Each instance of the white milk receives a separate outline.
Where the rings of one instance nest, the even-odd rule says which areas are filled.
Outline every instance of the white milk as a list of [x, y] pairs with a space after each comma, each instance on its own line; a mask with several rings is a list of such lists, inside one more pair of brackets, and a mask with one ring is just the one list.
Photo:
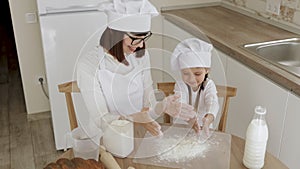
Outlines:
[[243, 164], [248, 168], [255, 169], [259, 169], [263, 167], [264, 165], [264, 161], [268, 136], [268, 128], [264, 117], [265, 113], [263, 114], [258, 114], [256, 113], [253, 119], [249, 125], [247, 129], [246, 138], [245, 148], [244, 151]]

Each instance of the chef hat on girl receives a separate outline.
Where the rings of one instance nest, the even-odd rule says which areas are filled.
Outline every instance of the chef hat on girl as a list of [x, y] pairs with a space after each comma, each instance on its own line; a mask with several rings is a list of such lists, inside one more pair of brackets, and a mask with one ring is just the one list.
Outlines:
[[106, 12], [108, 21], [108, 27], [112, 29], [127, 32], [146, 32], [150, 31], [151, 25], [151, 18], [152, 16], [156, 16], [159, 14], [155, 7], [147, 0], [110, 0], [103, 3], [100, 5], [99, 10], [103, 11], [102, 10]]
[[179, 70], [187, 68], [199, 67], [210, 68], [211, 66], [211, 52], [213, 48], [214, 47], [210, 44], [206, 42], [196, 38], [191, 38], [183, 41], [177, 45], [171, 57], [171, 66], [172, 70]]

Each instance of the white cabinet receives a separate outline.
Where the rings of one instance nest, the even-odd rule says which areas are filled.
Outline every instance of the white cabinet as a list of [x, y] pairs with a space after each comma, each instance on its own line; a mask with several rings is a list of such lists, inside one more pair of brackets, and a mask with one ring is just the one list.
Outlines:
[[267, 121], [269, 129], [269, 138], [267, 146], [267, 151], [274, 155], [275, 157], [279, 157], [280, 147], [280, 143], [283, 130], [285, 111], [287, 102], [288, 94], [287, 90], [283, 89], [259, 74], [240, 63], [229, 57], [227, 57], [227, 79], [229, 85], [237, 87], [237, 95], [231, 102], [229, 109], [227, 125], [226, 131], [235, 135], [245, 138], [246, 131], [249, 124], [254, 114], [254, 107], [257, 105], [261, 105], [267, 107]]
[[227, 55], [220, 51], [216, 49], [214, 49], [211, 61], [211, 69], [209, 75], [210, 73], [210, 78], [214, 80], [215, 84], [220, 85], [227, 85], [226, 71], [227, 67]]
[[300, 167], [299, 156], [300, 158], [300, 133], [299, 135], [300, 124], [299, 119], [300, 121], [300, 98], [292, 94], [290, 94], [288, 100], [288, 104], [286, 113], [286, 117], [284, 127], [280, 153], [279, 158], [282, 162], [286, 164], [289, 168], [294, 169], [299, 169]]

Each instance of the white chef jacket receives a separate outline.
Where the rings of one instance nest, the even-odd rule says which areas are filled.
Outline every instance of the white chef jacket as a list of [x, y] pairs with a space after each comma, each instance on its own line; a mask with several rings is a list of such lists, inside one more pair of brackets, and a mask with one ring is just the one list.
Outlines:
[[[219, 110], [219, 105], [218, 100], [216, 87], [212, 79], [207, 79], [204, 83], [204, 90], [201, 90], [199, 100], [197, 113], [199, 126], [202, 126], [202, 119], [206, 114], [210, 113], [214, 115], [215, 120]], [[189, 104], [189, 94], [187, 84], [182, 81], [177, 81], [175, 85], [174, 91], [175, 93], [179, 93], [181, 96], [180, 101], [183, 103]], [[194, 107], [195, 103], [196, 97], [200, 89], [200, 86], [199, 89], [196, 91], [191, 90], [192, 96], [192, 104]], [[183, 123], [187, 123], [179, 119], [174, 119], [175, 121], [173, 122]]]
[[97, 75], [97, 73], [100, 69], [99, 63], [104, 61], [106, 69], [112, 72], [117, 73], [124, 75], [129, 72], [133, 69], [133, 61], [135, 60], [141, 67], [143, 75], [143, 84], [144, 88], [143, 101], [143, 107], [148, 107], [152, 104], [149, 102], [156, 102], [155, 98], [150, 96], [153, 91], [153, 82], [151, 77], [150, 62], [149, 54], [146, 49], [144, 57], [138, 58], [135, 57], [135, 53], [130, 55], [126, 56], [127, 61], [129, 62], [129, 66], [127, 66], [113, 58], [113, 56], [103, 51], [103, 47], [97, 47], [86, 55], [78, 61], [77, 70], [77, 82], [81, 92], [84, 101], [89, 112], [90, 120], [95, 120], [100, 118], [97, 117], [101, 117], [105, 114], [110, 112], [109, 111], [103, 91]]

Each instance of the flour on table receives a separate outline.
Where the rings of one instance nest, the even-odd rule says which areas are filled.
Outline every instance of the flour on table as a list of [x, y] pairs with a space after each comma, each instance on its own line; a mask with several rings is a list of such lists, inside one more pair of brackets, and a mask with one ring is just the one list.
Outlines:
[[191, 160], [197, 157], [205, 157], [205, 153], [209, 150], [210, 146], [210, 142], [203, 143], [199, 142], [196, 137], [193, 137], [187, 136], [179, 142], [178, 138], [170, 137], [161, 139], [159, 145], [159, 149], [167, 151], [157, 156], [158, 159], [170, 162], [182, 162], [186, 161]]

